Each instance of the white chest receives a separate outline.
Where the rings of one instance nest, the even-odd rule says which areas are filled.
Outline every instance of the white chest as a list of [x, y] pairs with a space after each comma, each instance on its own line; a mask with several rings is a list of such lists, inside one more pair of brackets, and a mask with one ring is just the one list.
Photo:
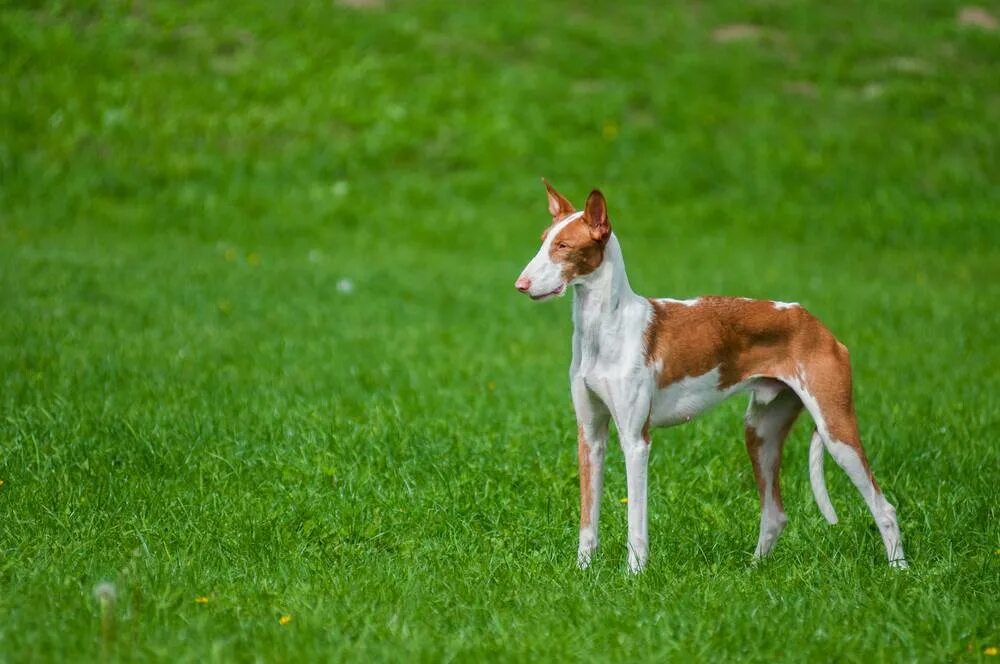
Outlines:
[[719, 369], [714, 369], [699, 376], [685, 378], [655, 392], [652, 399], [651, 422], [652, 426], [670, 426], [688, 421], [722, 401], [734, 393], [747, 388], [747, 384], [741, 383], [719, 390]]

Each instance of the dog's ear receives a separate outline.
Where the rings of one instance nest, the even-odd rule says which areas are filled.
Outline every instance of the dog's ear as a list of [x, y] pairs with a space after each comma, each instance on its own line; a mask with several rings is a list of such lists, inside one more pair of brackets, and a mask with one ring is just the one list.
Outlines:
[[595, 240], [603, 243], [607, 240], [611, 232], [611, 227], [608, 219], [606, 203], [604, 196], [600, 191], [595, 189], [590, 194], [587, 199], [585, 207], [584, 218], [590, 227], [591, 237]]
[[566, 216], [575, 212], [575, 208], [568, 200], [552, 187], [550, 183], [544, 178], [541, 179], [547, 191], [548, 203], [548, 209], [554, 221]]

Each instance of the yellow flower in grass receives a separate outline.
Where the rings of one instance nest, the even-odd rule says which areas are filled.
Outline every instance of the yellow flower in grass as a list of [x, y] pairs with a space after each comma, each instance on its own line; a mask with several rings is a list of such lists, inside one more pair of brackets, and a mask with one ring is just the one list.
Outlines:
[[278, 619], [279, 624], [283, 626], [289, 624], [292, 620], [292, 616], [289, 614], [285, 614], [280, 616], [279, 621]]
[[983, 649], [983, 653], [988, 656], [996, 656], [1000, 650], [997, 646], [989, 646]]
[[205, 604], [209, 603], [209, 598], [206, 596], [197, 596], [194, 601], [198, 604]]
[[624, 497], [619, 500], [619, 502], [624, 505], [628, 503], [628, 498], [626, 497]]

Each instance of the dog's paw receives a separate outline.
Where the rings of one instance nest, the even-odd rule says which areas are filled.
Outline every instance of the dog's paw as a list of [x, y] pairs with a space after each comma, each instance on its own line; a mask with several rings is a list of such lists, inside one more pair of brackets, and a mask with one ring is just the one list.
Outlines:
[[598, 540], [594, 528], [587, 528], [581, 529], [580, 534], [577, 558], [577, 564], [580, 569], [586, 569], [591, 565], [592, 558], [598, 547]]
[[592, 546], [582, 546], [578, 549], [577, 558], [577, 564], [580, 569], [584, 570], [590, 567], [597, 549], [596, 544]]
[[628, 565], [629, 573], [635, 575], [639, 574], [644, 571], [646, 564], [646, 559], [630, 554], [628, 558]]

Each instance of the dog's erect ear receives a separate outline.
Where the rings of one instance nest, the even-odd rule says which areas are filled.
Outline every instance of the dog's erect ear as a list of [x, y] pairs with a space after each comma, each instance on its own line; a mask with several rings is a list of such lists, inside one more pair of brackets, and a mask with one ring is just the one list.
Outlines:
[[608, 218], [605, 198], [600, 191], [595, 189], [590, 194], [587, 199], [585, 207], [584, 218], [587, 222], [590, 228], [592, 238], [597, 241], [601, 242], [605, 242], [611, 234], [611, 227]]
[[568, 200], [552, 187], [550, 183], [544, 178], [541, 179], [546, 188], [548, 200], [548, 209], [554, 221], [575, 212], [575, 208]]

